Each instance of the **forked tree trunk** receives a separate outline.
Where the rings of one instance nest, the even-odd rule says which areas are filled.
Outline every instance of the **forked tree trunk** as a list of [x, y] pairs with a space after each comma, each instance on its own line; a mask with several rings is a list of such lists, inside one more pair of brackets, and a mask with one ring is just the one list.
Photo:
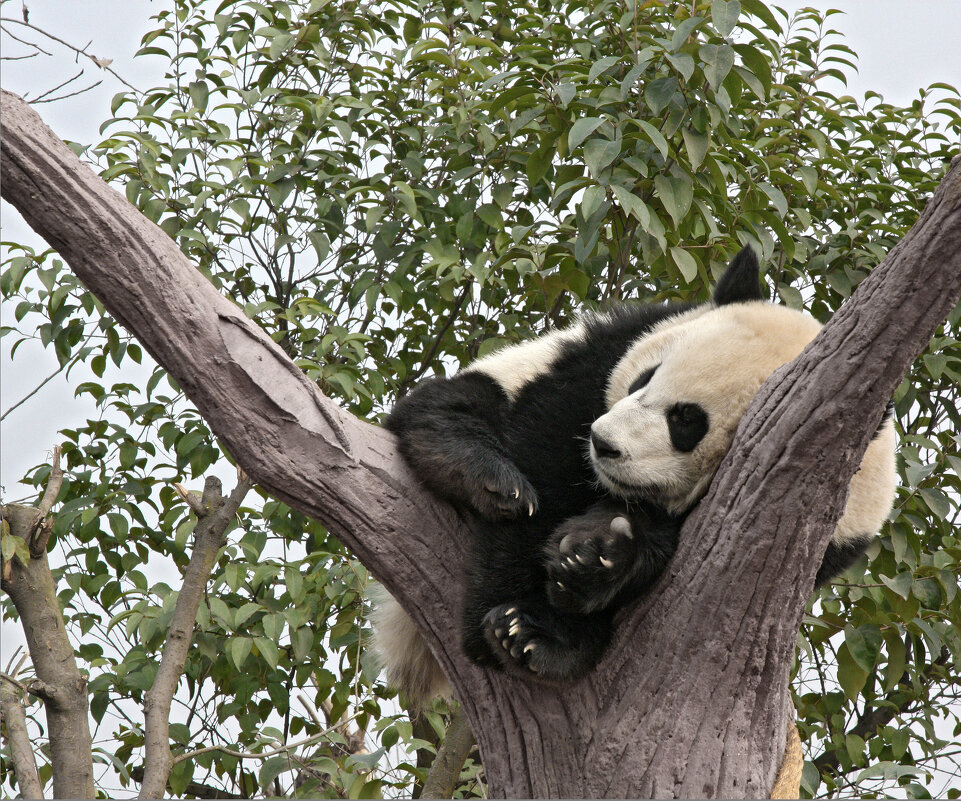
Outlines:
[[319, 393], [274, 343], [194, 269], [172, 241], [83, 165], [17, 96], [3, 93], [2, 192], [114, 315], [173, 376], [247, 473], [267, 491], [327, 526], [385, 583], [421, 626], [454, 685], [480, 745], [492, 796], [697, 797], [765, 797], [771, 788], [785, 742], [788, 675], [800, 620], [820, 559], [846, 498], [844, 490], [896, 385], [961, 294], [961, 170], [955, 165], [911, 232], [797, 360], [771, 378], [752, 405], [710, 492], [686, 524], [672, 567], [648, 596], [623, 614], [616, 643], [596, 671], [577, 685], [558, 691], [473, 668], [459, 651], [456, 630], [466, 529], [453, 510], [428, 496], [401, 463], [390, 434], [351, 417]]

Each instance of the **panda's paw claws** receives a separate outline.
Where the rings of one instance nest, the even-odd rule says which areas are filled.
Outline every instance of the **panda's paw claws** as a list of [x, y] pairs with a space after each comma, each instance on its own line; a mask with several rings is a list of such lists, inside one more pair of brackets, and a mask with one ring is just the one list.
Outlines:
[[490, 466], [488, 477], [478, 480], [474, 490], [471, 494], [471, 505], [485, 518], [494, 521], [517, 518], [524, 516], [533, 516], [537, 507], [537, 493], [523, 475], [511, 463], [501, 460], [498, 464]]
[[485, 617], [484, 624], [487, 639], [498, 659], [504, 667], [537, 673], [537, 668], [530, 663], [539, 645], [539, 628], [532, 617], [514, 606], [509, 606], [505, 604], [490, 610]]

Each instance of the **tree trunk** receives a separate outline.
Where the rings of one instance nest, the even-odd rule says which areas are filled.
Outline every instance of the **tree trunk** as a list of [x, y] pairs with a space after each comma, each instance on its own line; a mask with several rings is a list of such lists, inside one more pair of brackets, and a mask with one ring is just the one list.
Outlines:
[[391, 434], [352, 418], [319, 393], [273, 342], [193, 268], [173, 242], [77, 160], [21, 99], [3, 93], [2, 191], [40, 235], [60, 252], [83, 282], [175, 378], [239, 463], [267, 491], [323, 523], [380, 578], [420, 625], [456, 690], [479, 742], [491, 795], [511, 797], [765, 797], [773, 786], [789, 720], [788, 675], [800, 620], [819, 562], [843, 505], [846, 487], [898, 381], [961, 294], [961, 169], [953, 168], [919, 222], [798, 360], [772, 377], [755, 400], [708, 496], [686, 523], [676, 558], [653, 592], [622, 614], [616, 642], [596, 671], [577, 685], [560, 690], [520, 682], [470, 665], [458, 648], [457, 624], [466, 527], [451, 509], [427, 495], [399, 459]]

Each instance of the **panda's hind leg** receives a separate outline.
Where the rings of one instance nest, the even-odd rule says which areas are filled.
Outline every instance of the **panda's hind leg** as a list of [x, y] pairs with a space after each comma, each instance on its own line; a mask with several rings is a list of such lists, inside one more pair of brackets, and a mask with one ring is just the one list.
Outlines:
[[450, 379], [435, 379], [424, 382], [397, 403], [386, 420], [385, 427], [399, 436], [399, 449], [418, 477], [435, 493], [458, 505], [471, 508], [485, 518], [493, 521], [533, 515], [537, 505], [537, 493], [507, 454], [503, 431], [510, 403], [505, 391], [489, 376], [479, 373], [462, 373]]
[[483, 628], [489, 647], [504, 670], [511, 674], [549, 684], [567, 684], [583, 677], [595, 666], [609, 644], [612, 634], [611, 614], [604, 612], [588, 615], [571, 615], [556, 610], [541, 597], [531, 597], [499, 605], [488, 612], [483, 621]]

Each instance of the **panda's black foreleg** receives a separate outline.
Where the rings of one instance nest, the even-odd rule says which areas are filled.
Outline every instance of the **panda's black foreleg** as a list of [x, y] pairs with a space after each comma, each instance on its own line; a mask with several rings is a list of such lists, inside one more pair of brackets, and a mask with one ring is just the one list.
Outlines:
[[462, 373], [450, 379], [434, 379], [424, 382], [397, 403], [385, 421], [385, 427], [399, 436], [399, 449], [418, 477], [435, 493], [458, 505], [469, 507], [490, 521], [533, 515], [537, 505], [537, 493], [507, 454], [503, 432], [510, 401], [503, 389], [489, 376], [479, 373]]
[[683, 519], [648, 505], [626, 506], [623, 502], [604, 500], [583, 514], [565, 521], [553, 533], [546, 546], [547, 594], [552, 605], [559, 610], [569, 613], [588, 614], [620, 606], [638, 595], [660, 576], [676, 550], [678, 534]]

